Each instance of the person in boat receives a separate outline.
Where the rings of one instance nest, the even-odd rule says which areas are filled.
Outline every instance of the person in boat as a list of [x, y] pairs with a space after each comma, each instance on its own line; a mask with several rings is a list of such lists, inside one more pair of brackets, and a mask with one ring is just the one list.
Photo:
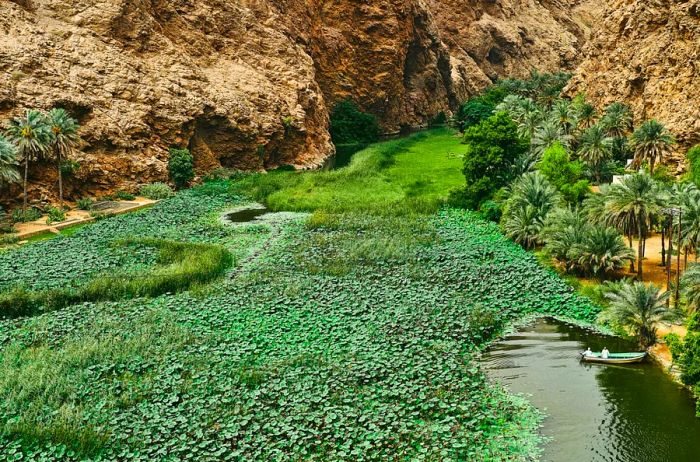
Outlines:
[[606, 348], [608, 347], [604, 347], [604, 348], [601, 353], [601, 358], [604, 359], [608, 359], [609, 355], [610, 354], [608, 349]]
[[588, 357], [592, 356], [593, 354], [590, 347], [589, 347], [583, 352], [583, 356]]

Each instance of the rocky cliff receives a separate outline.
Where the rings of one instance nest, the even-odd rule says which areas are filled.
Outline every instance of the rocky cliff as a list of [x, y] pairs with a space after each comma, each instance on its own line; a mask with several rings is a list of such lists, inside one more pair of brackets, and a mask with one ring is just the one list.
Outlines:
[[[200, 172], [219, 166], [258, 170], [284, 164], [310, 168], [321, 164], [334, 150], [328, 134], [329, 106], [348, 96], [378, 117], [387, 132], [423, 124], [441, 111], [449, 112], [457, 103], [498, 77], [527, 74], [532, 68], [549, 71], [572, 67], [587, 36], [581, 0], [560, 0], [326, 0], [6, 0], [0, 2], [0, 119], [8, 119], [28, 107], [65, 107], [81, 122], [84, 143], [76, 158], [82, 165], [69, 185], [71, 196], [133, 188], [142, 183], [167, 179], [167, 149], [172, 146], [191, 148]], [[32, 199], [48, 200], [54, 190], [55, 177], [49, 166], [32, 168]]]
[[679, 155], [687, 147], [700, 142], [700, 9], [700, 0], [616, 0], [608, 3], [602, 15], [603, 20], [595, 38], [588, 43], [583, 52], [583, 59], [567, 90], [571, 95], [583, 91], [600, 106], [616, 100], [632, 105], [637, 121], [650, 118], [656, 118], [668, 126], [679, 139]]

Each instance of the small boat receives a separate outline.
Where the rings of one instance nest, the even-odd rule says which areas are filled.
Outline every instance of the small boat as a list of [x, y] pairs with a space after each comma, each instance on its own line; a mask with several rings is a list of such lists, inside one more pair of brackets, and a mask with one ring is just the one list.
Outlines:
[[647, 353], [645, 352], [621, 353], [609, 353], [608, 358], [602, 358], [602, 353], [598, 352], [594, 352], [588, 355], [581, 353], [581, 360], [587, 362], [614, 364], [620, 364], [639, 363], [646, 357]]

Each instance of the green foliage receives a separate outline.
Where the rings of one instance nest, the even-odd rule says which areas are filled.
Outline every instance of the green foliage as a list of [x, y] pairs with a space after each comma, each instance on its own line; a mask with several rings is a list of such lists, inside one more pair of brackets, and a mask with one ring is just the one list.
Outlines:
[[538, 170], [546, 177], [551, 184], [555, 186], [565, 200], [571, 204], [576, 204], [582, 202], [585, 197], [590, 191], [590, 185], [588, 181], [583, 178], [583, 164], [579, 161], [571, 161], [568, 152], [560, 143], [556, 143], [544, 151], [543, 155], [537, 166]]
[[500, 222], [503, 213], [503, 209], [501, 205], [497, 202], [492, 200], [488, 200], [483, 202], [480, 206], [479, 211], [481, 217], [488, 221], [496, 222], [496, 223]]
[[505, 89], [498, 86], [492, 86], [487, 89], [479, 96], [470, 99], [459, 107], [454, 117], [461, 131], [479, 124], [483, 121], [492, 116], [497, 105], [501, 103], [507, 94]]
[[506, 202], [502, 221], [505, 234], [517, 243], [522, 245], [526, 248], [532, 248], [542, 243], [541, 232], [548, 215], [560, 202], [560, 197], [556, 190], [539, 171], [523, 175], [513, 183], [511, 195]]
[[126, 191], [120, 190], [115, 193], [114, 196], [117, 200], [131, 201], [135, 199], [135, 195], [130, 193]]
[[690, 179], [696, 186], [700, 186], [700, 145], [697, 145], [689, 150], [687, 153], [687, 157], [689, 166], [689, 170], [688, 175]]
[[41, 211], [33, 207], [25, 210], [19, 209], [13, 210], [12, 217], [12, 221], [15, 223], [19, 223], [35, 221], [42, 217]]
[[193, 157], [188, 149], [180, 149], [172, 148], [169, 150], [169, 154], [168, 168], [171, 181], [175, 184], [177, 188], [181, 188], [185, 187], [193, 180], [194, 176]]
[[152, 238], [121, 240], [118, 245], [134, 247], [139, 246], [158, 249], [155, 268], [139, 273], [127, 272], [98, 276], [77, 287], [48, 289], [41, 291], [31, 291], [19, 286], [0, 294], [0, 317], [14, 317], [28, 315], [42, 311], [59, 309], [78, 303], [130, 299], [141, 297], [153, 297], [168, 293], [176, 293], [207, 283], [220, 276], [232, 265], [232, 256], [227, 250], [217, 245], [184, 243]]
[[604, 319], [608, 320], [625, 328], [639, 339], [640, 346], [645, 349], [656, 342], [657, 325], [661, 322], [675, 320], [678, 315], [666, 306], [666, 299], [670, 296], [668, 292], [661, 292], [659, 288], [653, 285], [648, 286], [641, 282], [636, 282], [628, 284], [623, 284], [610, 291], [607, 296], [610, 301], [610, 309], [604, 313]]
[[165, 199], [172, 196], [173, 194], [172, 188], [166, 184], [159, 182], [154, 183], [145, 185], [140, 188], [139, 193], [142, 196], [152, 200], [160, 200]]
[[635, 154], [633, 165], [634, 168], [640, 168], [643, 164], [648, 163], [651, 174], [654, 174], [654, 167], [656, 163], [661, 162], [666, 155], [670, 153], [672, 147], [675, 143], [675, 138], [664, 125], [655, 120], [650, 120], [645, 122], [634, 131], [631, 137], [631, 141]]
[[331, 112], [330, 119], [330, 131], [332, 139], [335, 144], [366, 144], [376, 142], [379, 138], [381, 131], [375, 116], [361, 111], [356, 104], [349, 100], [345, 100], [338, 103]]
[[[115, 217], [84, 228], [73, 235], [0, 253], [0, 269], [10, 277], [6, 287], [23, 286], [28, 293], [69, 286], [82, 287], [103, 273], [145, 275], [171, 264], [158, 262], [158, 250], [135, 242], [113, 247], [111, 242], [137, 235], [225, 246], [237, 255], [258, 255], [256, 260], [247, 262], [233, 280], [224, 280], [199, 293], [166, 294], [153, 298], [82, 304], [30, 319], [0, 321], [0, 447], [27, 460], [161, 460], [164, 454], [184, 460], [219, 460], [227, 455], [242, 460], [272, 460], [281, 456], [294, 460], [386, 460], [399, 456], [408, 460], [478, 460], [531, 459], [537, 456], [539, 418], [523, 400], [509, 397], [480, 372], [474, 353], [512, 321], [532, 312], [593, 321], [599, 309], [573, 293], [559, 277], [542, 269], [534, 258], [474, 213], [446, 209], [433, 216], [381, 214], [378, 208], [335, 213], [320, 202], [309, 224], [294, 220], [278, 223], [274, 245], [259, 246], [272, 234], [268, 225], [224, 226], [217, 217], [242, 201], [223, 187], [187, 190], [143, 212]], [[382, 188], [386, 178], [398, 180], [410, 160], [417, 162], [429, 183], [444, 172], [424, 168], [441, 157], [424, 159], [409, 146], [395, 155], [388, 168], [354, 170], [357, 176], [379, 175], [381, 181], [363, 183]], [[341, 176], [318, 176], [342, 191]], [[376, 166], [380, 160], [375, 152], [362, 161]], [[296, 194], [296, 189], [281, 188], [279, 197]], [[415, 197], [405, 193], [402, 200], [413, 206]], [[316, 173], [295, 176], [316, 178]]]
[[65, 160], [60, 163], [59, 169], [62, 175], [66, 177], [70, 177], [75, 175], [82, 165], [78, 161], [70, 160]]
[[0, 134], [0, 186], [2, 186], [20, 181], [21, 177], [17, 168], [18, 164], [16, 147], [10, 141]]
[[93, 209], [94, 202], [91, 198], [85, 197], [87, 198], [82, 198], [77, 200], [77, 207], [81, 210], [89, 211]]
[[481, 202], [490, 198], [496, 190], [509, 183], [511, 179], [508, 173], [510, 168], [518, 157], [524, 154], [528, 148], [528, 143], [519, 137], [517, 126], [505, 113], [499, 113], [466, 130], [464, 137], [466, 148], [463, 171], [467, 184], [463, 194], [464, 206], [477, 210]]
[[49, 225], [56, 222], [61, 222], [65, 220], [66, 214], [64, 210], [60, 208], [54, 207], [48, 207], [46, 210], [47, 216], [46, 223]]

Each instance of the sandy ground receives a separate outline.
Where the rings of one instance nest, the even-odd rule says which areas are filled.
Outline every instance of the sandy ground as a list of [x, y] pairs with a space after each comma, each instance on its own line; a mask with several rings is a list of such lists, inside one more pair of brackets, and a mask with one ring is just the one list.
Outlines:
[[[61, 222], [56, 222], [49, 225], [46, 222], [47, 217], [43, 216], [39, 219], [35, 221], [24, 223], [19, 223], [15, 225], [16, 235], [21, 240], [48, 232], [58, 233], [60, 229], [84, 223], [90, 222], [95, 220], [88, 211], [74, 209], [66, 212], [66, 219]], [[151, 205], [157, 202], [143, 197], [138, 197], [131, 201], [115, 201], [116, 206], [100, 210], [100, 213], [113, 214], [119, 214], [137, 210]]]

